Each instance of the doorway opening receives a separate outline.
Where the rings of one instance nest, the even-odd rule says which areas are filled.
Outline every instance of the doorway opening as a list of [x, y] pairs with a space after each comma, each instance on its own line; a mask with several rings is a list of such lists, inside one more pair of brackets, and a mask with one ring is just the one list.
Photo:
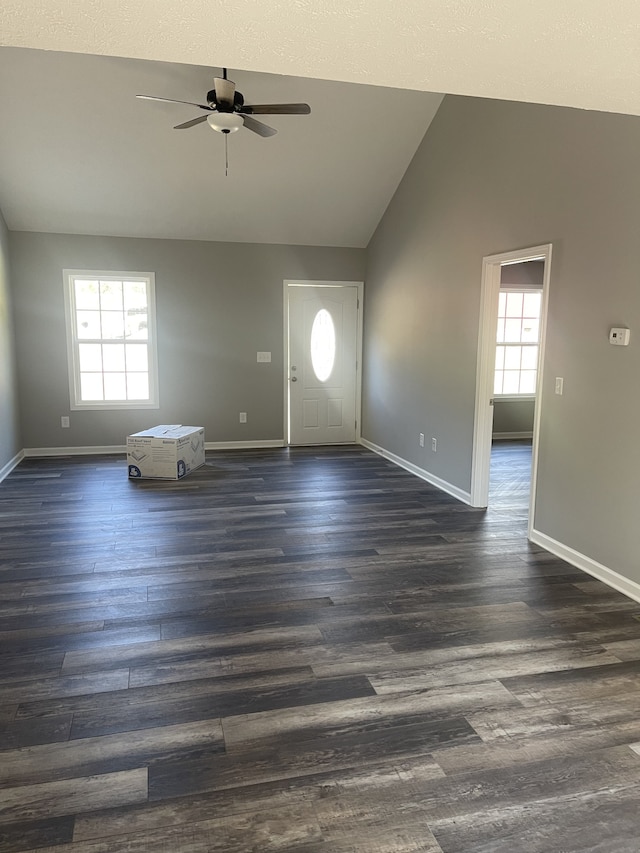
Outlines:
[[[497, 501], [505, 502], [511, 489], [514, 504], [526, 501], [529, 534], [532, 528], [537, 464], [537, 445], [541, 412], [542, 370], [550, 276], [551, 244], [485, 257], [483, 263], [480, 327], [479, 334], [471, 492], [472, 506], [487, 507]], [[509, 476], [508, 466], [510, 461], [514, 464], [513, 477]]]

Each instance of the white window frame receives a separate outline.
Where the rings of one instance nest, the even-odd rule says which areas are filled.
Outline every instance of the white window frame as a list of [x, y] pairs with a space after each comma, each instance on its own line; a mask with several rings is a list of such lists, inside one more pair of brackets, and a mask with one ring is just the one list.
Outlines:
[[[142, 272], [64, 269], [63, 273], [69, 383], [71, 411], [100, 410], [124, 410], [155, 409], [159, 408], [155, 295], [155, 276], [153, 272]], [[139, 281], [147, 284], [148, 304], [147, 322], [148, 326], [147, 350], [148, 354], [149, 396], [148, 400], [121, 400], [85, 401], [81, 400], [79, 360], [79, 343], [87, 343], [78, 339], [77, 330], [74, 281], [81, 278], [108, 281]], [[101, 342], [106, 339], [96, 339], [87, 342]]]
[[[499, 293], [520, 293], [524, 294], [531, 293], [540, 293], [541, 297], [540, 314], [538, 318], [538, 340], [535, 342], [514, 342], [496, 341], [496, 352], [498, 346], [508, 347], [509, 346], [535, 346], [538, 350], [538, 356], [536, 368], [536, 385], [537, 383], [537, 374], [539, 370], [541, 331], [542, 296], [543, 287], [519, 287], [515, 284], [507, 287], [500, 287]], [[511, 392], [505, 394], [495, 393], [492, 395], [495, 400], [503, 402], [518, 401], [534, 401], [536, 397], [535, 393], [515, 393]], [[494, 367], [493, 374], [495, 379], [496, 366], [494, 358]]]

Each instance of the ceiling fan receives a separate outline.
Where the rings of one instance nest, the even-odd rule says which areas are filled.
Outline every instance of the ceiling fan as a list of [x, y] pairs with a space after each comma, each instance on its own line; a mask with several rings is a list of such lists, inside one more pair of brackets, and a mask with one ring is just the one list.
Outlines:
[[255, 115], [308, 115], [311, 111], [310, 106], [304, 103], [284, 104], [265, 104], [251, 105], [245, 104], [243, 95], [236, 90], [235, 83], [227, 78], [227, 69], [223, 68], [223, 77], [214, 77], [214, 88], [207, 93], [206, 104], [147, 95], [137, 95], [138, 98], [164, 102], [187, 104], [199, 108], [207, 113], [177, 125], [173, 129], [187, 129], [206, 121], [215, 130], [226, 135], [235, 132], [244, 127], [262, 137], [269, 137], [278, 133], [275, 129], [254, 118]]

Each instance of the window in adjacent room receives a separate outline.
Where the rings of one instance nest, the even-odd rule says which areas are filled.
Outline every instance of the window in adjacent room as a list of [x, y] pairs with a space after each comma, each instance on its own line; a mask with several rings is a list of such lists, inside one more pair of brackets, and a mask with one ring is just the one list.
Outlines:
[[509, 289], [500, 291], [499, 298], [494, 395], [498, 397], [502, 396], [515, 397], [534, 396], [536, 389], [540, 326], [541, 291]]
[[154, 273], [131, 273], [64, 270], [71, 409], [133, 409], [158, 407], [154, 287]]

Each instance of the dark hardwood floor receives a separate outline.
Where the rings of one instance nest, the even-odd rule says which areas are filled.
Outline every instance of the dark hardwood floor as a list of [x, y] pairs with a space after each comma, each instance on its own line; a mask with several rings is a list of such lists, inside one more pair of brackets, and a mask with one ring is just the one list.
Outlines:
[[124, 459], [107, 457], [25, 460], [0, 487], [0, 853], [35, 850], [63, 853], [263, 853], [638, 853], [640, 849], [640, 606], [526, 541], [528, 447], [504, 442], [496, 450], [489, 511], [473, 510], [361, 447], [208, 453], [206, 466], [179, 482], [127, 481]]

